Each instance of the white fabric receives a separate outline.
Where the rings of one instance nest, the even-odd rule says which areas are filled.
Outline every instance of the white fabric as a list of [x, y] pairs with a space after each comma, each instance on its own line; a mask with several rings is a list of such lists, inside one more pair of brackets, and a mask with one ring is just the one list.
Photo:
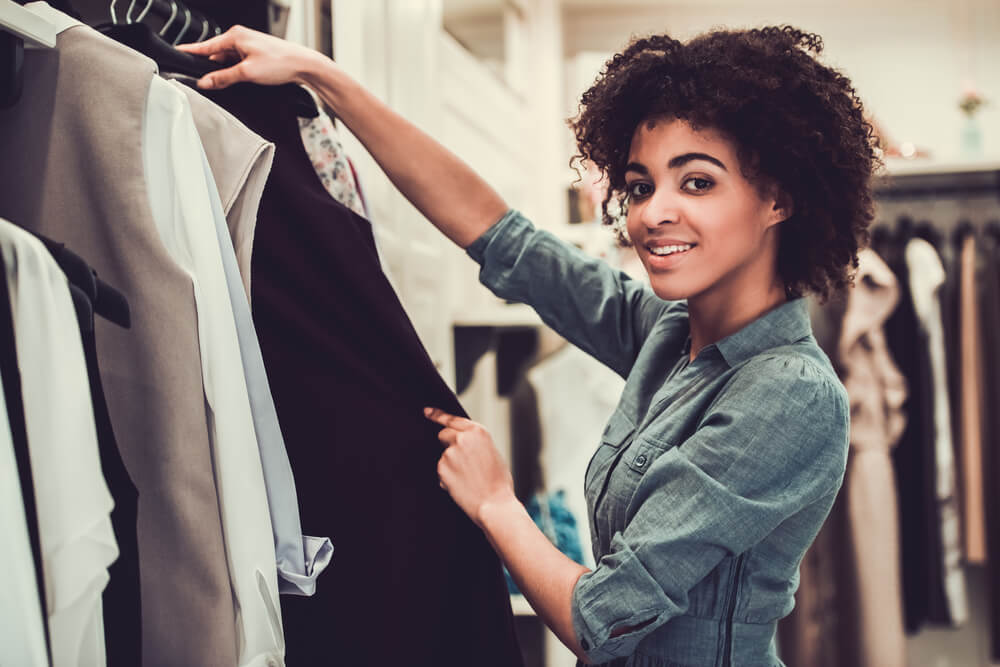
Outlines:
[[940, 523], [944, 588], [952, 624], [958, 625], [966, 621], [969, 615], [965, 576], [961, 562], [962, 556], [955, 462], [954, 458], [944, 336], [939, 292], [945, 281], [945, 272], [939, 255], [934, 247], [924, 239], [914, 238], [907, 243], [905, 253], [913, 304], [919, 321], [927, 336], [933, 382], [936, 472], [936, 491], [940, 514]]
[[150, 85], [144, 131], [143, 154], [153, 215], [164, 243], [178, 264], [190, 274], [194, 288], [205, 393], [227, 555], [237, 610], [238, 657], [240, 665], [283, 665], [284, 644], [281, 625], [274, 547], [260, 456], [256, 439], [236, 327], [216, 232], [212, 201], [215, 185], [203, 167], [205, 158], [186, 96], [167, 82], [155, 77]]
[[[209, 110], [230, 122], [215, 124], [214, 131], [222, 135], [214, 138], [236, 146], [249, 139], [250, 146], [261, 145], [269, 147], [265, 152], [257, 148], [249, 152], [252, 166], [243, 173], [260, 175], [243, 182], [236, 199], [250, 203], [233, 217], [233, 237], [222, 204], [216, 192], [210, 191], [212, 211], [230, 303], [233, 309], [241, 359], [261, 461], [273, 534], [273, 541], [280, 593], [312, 596], [316, 591], [316, 580], [332, 560], [333, 546], [329, 539], [302, 535], [296, 487], [269, 386], [263, 359], [247, 298], [250, 272], [248, 247], [246, 269], [242, 279], [234, 246], [240, 237], [253, 237], [256, 223], [256, 211], [270, 167], [273, 145], [265, 142], [227, 113], [176, 82], [170, 83], [188, 99], [197, 123], [206, 121], [196, 116]], [[203, 164], [206, 182], [217, 182], [206, 155]], [[226, 131], [239, 127], [240, 132]]]
[[540, 456], [547, 492], [564, 491], [566, 505], [577, 521], [585, 565], [594, 567], [584, 482], [587, 467], [607, 422], [617, 405], [625, 384], [619, 375], [576, 347], [568, 345], [528, 370], [527, 377], [535, 392], [538, 408], [542, 447]]
[[86, 365], [79, 329], [66, 278], [39, 240], [6, 221], [0, 221], [0, 247], [7, 272], [21, 380], [24, 412], [35, 492], [54, 667], [102, 665], [106, 663], [101, 595], [108, 581], [107, 567], [119, 556], [109, 516], [114, 503], [102, 475]]
[[7, 413], [5, 397], [0, 396], [0, 563], [4, 564], [6, 581], [4, 593], [0, 598], [0, 665], [14, 665], [26, 667], [44, 667], [47, 662], [42, 614], [22, 495]]

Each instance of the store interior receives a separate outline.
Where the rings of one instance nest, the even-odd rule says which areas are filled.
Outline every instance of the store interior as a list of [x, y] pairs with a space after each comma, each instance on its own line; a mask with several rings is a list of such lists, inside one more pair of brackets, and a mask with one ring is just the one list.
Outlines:
[[[566, 122], [609, 58], [636, 37], [663, 32], [682, 40], [712, 29], [792, 25], [823, 36], [823, 61], [848, 75], [880, 137], [884, 167], [875, 177], [876, 225], [889, 238], [903, 228], [936, 240], [946, 272], [944, 284], [963, 290], [961, 240], [1000, 233], [1000, 3], [993, 0], [769, 0], [752, 3], [734, 0], [271, 0], [263, 14], [223, 0], [189, 1], [190, 8], [221, 25], [243, 17], [279, 36], [325, 53], [387, 104], [456, 153], [532, 222], [640, 279], [644, 271], [600, 219], [601, 181], [576, 160], [574, 138]], [[893, 467], [904, 429], [896, 429], [864, 456], [879, 457], [886, 475], [852, 483], [850, 466], [843, 496], [805, 562], [796, 612], [779, 625], [780, 655], [789, 666], [974, 667], [1000, 665], [1000, 553], [990, 552], [1000, 534], [1000, 513], [989, 472], [1000, 458], [1000, 431], [990, 425], [1000, 394], [986, 351], [1000, 342], [983, 311], [974, 320], [975, 354], [946, 336], [947, 394], [947, 423], [959, 556], [949, 572], [961, 590], [944, 617], [916, 608], [914, 587], [940, 585], [941, 571], [923, 583], [912, 567], [921, 544], [906, 537], [907, 502], [934, 489], [916, 488]], [[486, 426], [512, 469], [517, 495], [553, 542], [582, 565], [593, 567], [582, 482], [591, 455], [625, 381], [560, 338], [526, 305], [505, 303], [479, 284], [476, 263], [437, 232], [396, 189], [357, 139], [334, 117], [343, 151], [351, 160], [384, 270], [431, 361], [472, 419]], [[545, 626], [508, 579], [515, 626], [525, 666], [572, 667], [577, 659]], [[148, 10], [147, 23], [160, 31], [168, 21], [158, 13], [161, 0], [73, 0], [72, 7], [85, 23], [128, 22]], [[813, 305], [817, 338], [833, 360], [848, 353], [842, 328], [845, 301]], [[996, 278], [997, 256], [973, 259], [977, 305], [988, 301], [983, 281]], [[920, 406], [895, 400], [881, 384], [878, 409], [918, 422]], [[890, 312], [858, 341], [869, 350], [873, 336], [893, 347]], [[974, 317], [954, 301], [941, 305], [944, 320]], [[9, 28], [18, 5], [0, 0], [0, 29]], [[941, 448], [941, 425], [921, 442]], [[874, 592], [863, 585], [884, 578], [898, 582]]]

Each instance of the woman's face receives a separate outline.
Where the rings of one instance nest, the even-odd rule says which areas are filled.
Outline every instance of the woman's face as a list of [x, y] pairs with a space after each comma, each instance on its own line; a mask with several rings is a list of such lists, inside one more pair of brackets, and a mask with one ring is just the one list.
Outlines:
[[766, 291], [774, 281], [777, 246], [775, 224], [788, 217], [773, 198], [764, 198], [742, 174], [734, 145], [711, 130], [696, 131], [685, 121], [668, 117], [641, 122], [633, 136], [625, 176], [628, 199], [627, 231], [648, 274], [653, 291], [664, 300], [686, 299], [711, 292], [735, 295], [741, 289], [757, 286]]

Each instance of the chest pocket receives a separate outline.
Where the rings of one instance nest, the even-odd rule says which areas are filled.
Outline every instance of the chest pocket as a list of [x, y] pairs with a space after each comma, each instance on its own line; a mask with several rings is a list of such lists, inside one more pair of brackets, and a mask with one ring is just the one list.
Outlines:
[[669, 446], [639, 434], [628, 445], [617, 464], [609, 471], [607, 490], [604, 501], [608, 518], [613, 524], [616, 530], [624, 530], [630, 517], [630, 505], [640, 481], [656, 460]]
[[609, 475], [628, 447], [635, 430], [631, 422], [617, 410], [610, 420], [602, 436], [601, 443], [592, 457], [588, 467], [585, 479], [586, 494], [592, 514], [590, 518], [596, 531], [601, 532], [602, 526], [598, 520], [600, 505], [607, 488]]
[[636, 437], [634, 425], [616, 414], [602, 436], [602, 444], [592, 459], [587, 478], [587, 492], [592, 504], [592, 519], [595, 530], [604, 538], [601, 542], [607, 542], [615, 532], [623, 530], [627, 524], [629, 504], [641, 479], [654, 462], [670, 446], [640, 435]]

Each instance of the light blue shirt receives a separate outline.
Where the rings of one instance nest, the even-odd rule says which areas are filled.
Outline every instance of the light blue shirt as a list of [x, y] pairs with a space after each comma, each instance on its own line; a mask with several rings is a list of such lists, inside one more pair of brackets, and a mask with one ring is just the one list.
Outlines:
[[[315, 594], [318, 577], [332, 560], [333, 546], [329, 538], [302, 535], [295, 481], [280, 428], [249, 304], [239, 271], [224, 212], [218, 195], [211, 193], [212, 209], [230, 303], [232, 307], [240, 353], [260, 456], [274, 540], [279, 593], [311, 596]], [[202, 162], [207, 181], [214, 183], [209, 163], [203, 153]]]
[[[598, 443], [584, 480], [596, 568], [579, 579], [572, 594], [572, 621], [578, 640], [592, 662], [633, 667], [671, 667], [719, 665], [780, 665], [774, 642], [777, 621], [793, 609], [799, 563], [828, 514], [842, 482], [848, 450], [849, 408], [845, 389], [812, 334], [805, 299], [790, 300], [718, 342], [705, 346], [691, 362], [687, 303], [662, 301], [646, 286], [540, 229], [512, 210], [467, 249], [470, 256], [481, 264], [480, 280], [501, 298], [530, 304], [550, 327], [627, 379], [623, 395]], [[611, 632], [622, 627], [639, 627], [612, 639]]]

